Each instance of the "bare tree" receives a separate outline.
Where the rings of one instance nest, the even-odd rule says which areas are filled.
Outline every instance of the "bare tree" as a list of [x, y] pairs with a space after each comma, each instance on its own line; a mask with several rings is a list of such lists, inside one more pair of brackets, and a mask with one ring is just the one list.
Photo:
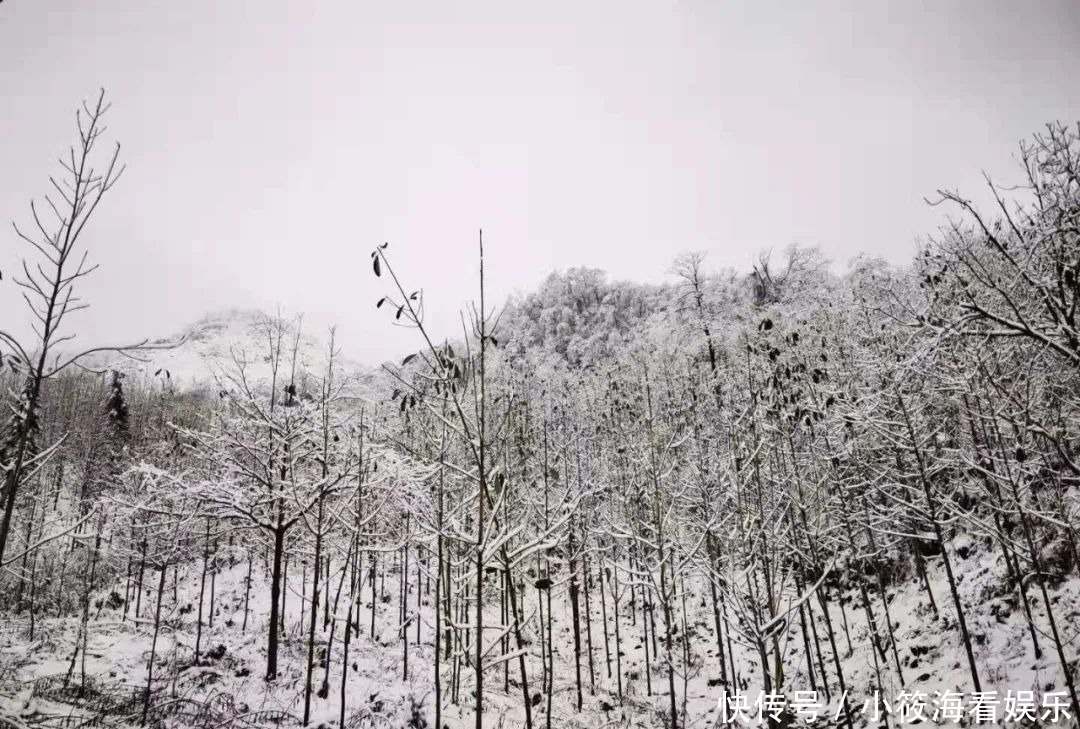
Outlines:
[[45, 196], [47, 211], [30, 202], [34, 229], [26, 232], [14, 225], [17, 236], [32, 249], [28, 258], [22, 260], [22, 275], [15, 279], [31, 317], [30, 326], [34, 333], [33, 344], [23, 345], [11, 331], [0, 329], [0, 350], [7, 349], [10, 364], [24, 377], [24, 385], [13, 408], [12, 421], [0, 447], [0, 464], [4, 473], [3, 491], [0, 496], [3, 512], [0, 522], [0, 563], [4, 555], [20, 487], [52, 451], [38, 451], [36, 442], [43, 383], [93, 354], [106, 352], [125, 353], [146, 345], [145, 341], [125, 347], [99, 347], [73, 352], [63, 350], [77, 335], [61, 333], [68, 316], [89, 306], [75, 294], [75, 285], [98, 267], [88, 264], [86, 250], [80, 245], [82, 233], [102, 199], [118, 180], [124, 168], [118, 165], [120, 147], [118, 143], [105, 161], [104, 168], [95, 167], [95, 148], [106, 129], [102, 121], [109, 108], [103, 89], [93, 105], [84, 102], [76, 114], [79, 141], [60, 162], [65, 175], [49, 178], [53, 191]]

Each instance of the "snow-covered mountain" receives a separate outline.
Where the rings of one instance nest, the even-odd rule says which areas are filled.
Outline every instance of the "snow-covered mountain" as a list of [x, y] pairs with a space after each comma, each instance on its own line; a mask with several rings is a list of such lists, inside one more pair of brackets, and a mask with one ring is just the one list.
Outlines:
[[[243, 362], [247, 379], [254, 382], [270, 380], [271, 374], [271, 334], [275, 317], [255, 309], [230, 309], [210, 313], [171, 336], [153, 341], [148, 349], [137, 353], [134, 358], [114, 355], [96, 362], [97, 366], [114, 368], [139, 381], [166, 380], [181, 389], [210, 384], [226, 373], [235, 372], [239, 363]], [[292, 352], [294, 341], [297, 346], [296, 368], [298, 377], [321, 377], [326, 365], [328, 341], [308, 331], [301, 323], [297, 340], [297, 320], [286, 316], [284, 322], [287, 328], [282, 338], [279, 377], [287, 377], [292, 365]], [[339, 375], [367, 379], [367, 368], [338, 354], [335, 367]]]

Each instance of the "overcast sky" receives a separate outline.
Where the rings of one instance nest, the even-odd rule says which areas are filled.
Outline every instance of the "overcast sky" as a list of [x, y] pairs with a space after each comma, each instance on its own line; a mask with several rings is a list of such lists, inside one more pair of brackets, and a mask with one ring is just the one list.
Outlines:
[[[0, 6], [0, 218], [30, 224], [28, 201], [45, 193], [58, 156], [74, 137], [74, 106], [104, 86], [113, 103], [108, 136], [122, 142], [127, 171], [87, 230], [86, 241], [101, 268], [81, 291], [94, 308], [79, 314], [81, 337], [89, 341], [166, 335], [215, 308], [243, 305], [308, 312], [312, 322], [339, 322], [346, 352], [370, 362], [402, 352], [406, 340], [372, 305], [383, 292], [369, 270], [369, 251], [385, 240], [411, 287], [424, 286], [437, 323], [450, 323], [475, 286], [477, 229], [483, 226], [493, 299], [532, 288], [552, 270], [582, 265], [604, 268], [612, 277], [660, 281], [678, 251], [705, 250], [712, 265], [747, 268], [756, 252], [797, 242], [819, 246], [840, 265], [861, 251], [905, 262], [920, 235], [933, 232], [944, 214], [921, 200], [942, 185], [974, 192], [982, 170], [1013, 180], [1017, 142], [1051, 119], [1080, 120], [1080, 4], [1076, 0], [773, 2], [530, 1], [456, 2], [146, 1], [6, 0]], [[21, 249], [9, 227], [0, 234], [0, 326], [24, 320], [9, 279]]]

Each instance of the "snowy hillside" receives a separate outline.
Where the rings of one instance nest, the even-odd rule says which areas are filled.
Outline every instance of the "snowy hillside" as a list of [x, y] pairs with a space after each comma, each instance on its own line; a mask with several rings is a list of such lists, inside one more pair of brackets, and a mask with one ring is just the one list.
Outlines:
[[[210, 313], [171, 336], [154, 340], [147, 350], [138, 352], [134, 357], [112, 356], [95, 361], [94, 366], [116, 368], [139, 382], [168, 381], [180, 389], [213, 383], [216, 379], [234, 370], [237, 362], [244, 362], [248, 377], [253, 381], [269, 381], [271, 375], [270, 336], [275, 319], [262, 311], [249, 309], [231, 309]], [[298, 339], [297, 378], [321, 376], [326, 364], [328, 343], [324, 332], [315, 333], [301, 326]], [[341, 376], [366, 377], [366, 368], [338, 355], [336, 367]], [[286, 320], [290, 327], [282, 345], [290, 351], [296, 334], [293, 321]], [[288, 377], [291, 361], [287, 361], [278, 378]]]
[[[477, 247], [479, 298], [462, 313], [459, 342], [436, 336], [425, 291], [407, 264], [425, 251], [376, 243], [365, 253], [363, 289], [386, 328], [402, 327], [413, 339], [383, 368], [361, 368], [301, 318], [241, 310], [216, 312], [131, 357], [101, 358], [82, 369], [64, 318], [82, 304], [73, 284], [89, 272], [74, 241], [117, 172], [88, 161], [107, 106], [102, 97], [78, 116], [81, 146], [66, 165], [68, 215], [52, 206], [57, 228], [39, 227], [21, 267], [30, 341], [0, 334], [0, 729], [712, 729], [731, 727], [895, 729], [905, 726], [1080, 727], [1080, 129], [1053, 124], [1022, 149], [1024, 174], [1039, 194], [998, 200], [1003, 219], [987, 220], [957, 193], [940, 193], [960, 218], [903, 267], [862, 257], [841, 273], [813, 248], [759, 256], [748, 271], [711, 270], [700, 253], [676, 257], [664, 284], [610, 280], [599, 269], [569, 268], [502, 309], [488, 294], [497, 256]], [[328, 264], [304, 252], [287, 258], [300, 284], [323, 285]], [[440, 276], [473, 275], [460, 264]]]

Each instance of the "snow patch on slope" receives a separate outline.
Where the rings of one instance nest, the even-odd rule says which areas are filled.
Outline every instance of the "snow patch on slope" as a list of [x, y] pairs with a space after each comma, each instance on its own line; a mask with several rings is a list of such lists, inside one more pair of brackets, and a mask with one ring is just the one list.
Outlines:
[[[212, 384], [227, 373], [235, 370], [237, 361], [244, 363], [249, 382], [269, 381], [272, 375], [270, 332], [272, 317], [261, 311], [250, 309], [229, 309], [210, 313], [171, 337], [155, 340], [150, 345], [156, 348], [139, 353], [136, 359], [114, 355], [95, 362], [97, 367], [117, 369], [140, 382], [149, 383], [156, 380], [183, 389]], [[308, 332], [301, 321], [296, 367], [298, 378], [321, 376], [327, 360], [327, 341]], [[282, 346], [278, 377], [288, 377], [292, 364], [292, 348], [296, 330], [286, 333]], [[366, 374], [360, 365], [339, 356], [336, 367], [339, 373], [349, 376], [360, 376]], [[286, 323], [293, 327], [298, 320], [285, 316]]]

